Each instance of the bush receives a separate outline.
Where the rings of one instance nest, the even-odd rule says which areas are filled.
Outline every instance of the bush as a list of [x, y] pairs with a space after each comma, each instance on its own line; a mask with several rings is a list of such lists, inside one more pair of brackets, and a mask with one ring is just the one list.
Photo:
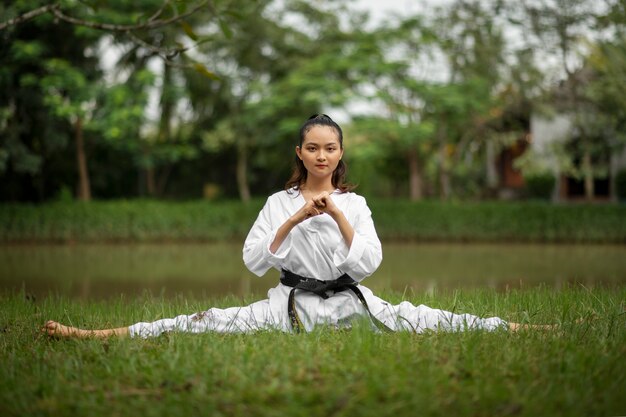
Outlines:
[[[35, 242], [78, 242], [199, 241], [243, 240], [265, 201], [258, 198], [247, 205], [237, 201], [208, 201], [168, 202], [147, 200], [52, 203], [37, 206], [22, 204], [0, 205], [0, 243]], [[439, 241], [486, 241], [626, 243], [626, 205], [557, 205], [546, 202], [456, 202], [424, 201], [416, 203], [405, 200], [371, 199], [367, 202], [372, 210], [377, 232], [382, 240]]]
[[542, 174], [534, 174], [526, 176], [524, 178], [526, 185], [526, 189], [529, 197], [538, 199], [549, 200], [551, 197], [554, 189], [555, 183], [555, 178], [553, 174], [549, 173], [544, 173]]
[[626, 201], [626, 169], [621, 169], [617, 174], [615, 180], [615, 188], [617, 196], [620, 201]]
[[538, 201], [530, 202], [504, 202], [498, 201], [450, 203], [435, 201], [428, 201], [413, 203], [407, 201], [373, 200], [369, 202], [377, 229], [380, 239], [391, 240], [441, 241], [528, 242], [626, 243], [626, 206], [582, 204], [564, 205]]

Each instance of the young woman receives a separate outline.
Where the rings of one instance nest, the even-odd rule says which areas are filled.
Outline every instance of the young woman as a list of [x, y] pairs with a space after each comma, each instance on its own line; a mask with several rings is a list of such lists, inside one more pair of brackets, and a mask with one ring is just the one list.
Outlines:
[[428, 329], [450, 331], [506, 328], [518, 331], [522, 326], [515, 323], [508, 323], [497, 317], [483, 318], [468, 314], [456, 314], [406, 302], [393, 305], [373, 295], [371, 291], [359, 283], [374, 272], [382, 261], [382, 251], [365, 198], [349, 191], [351, 187], [344, 182], [346, 167], [343, 161], [343, 136], [341, 128], [328, 115], [314, 115], [301, 126], [299, 144], [296, 148], [296, 167], [284, 190], [270, 196], [245, 240], [242, 257], [248, 269], [260, 277], [273, 267], [281, 272], [279, 284], [268, 291], [268, 298], [244, 307], [221, 309], [214, 308], [194, 314], [159, 320], [151, 323], [137, 323], [127, 327], [98, 330], [86, 330], [63, 325], [54, 321], [47, 322], [43, 330], [51, 335], [67, 337], [108, 337], [112, 336], [153, 337], [169, 331], [202, 332], [251, 332], [264, 329], [275, 329], [283, 331], [309, 331], [317, 325], [327, 325], [339, 328], [349, 327], [352, 320], [363, 316], [381, 331], [403, 331], [421, 332]]

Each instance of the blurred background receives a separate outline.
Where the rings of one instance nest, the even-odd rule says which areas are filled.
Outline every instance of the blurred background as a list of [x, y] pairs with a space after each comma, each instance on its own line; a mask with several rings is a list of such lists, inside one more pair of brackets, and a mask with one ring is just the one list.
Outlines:
[[312, 113], [325, 112], [337, 119], [345, 130], [350, 177], [366, 196], [425, 198], [540, 197], [558, 199], [614, 199], [624, 195], [626, 95], [626, 9], [620, 0], [434, 1], [367, 2], [341, 1], [168, 1], [164, 0], [56, 2], [27, 0], [0, 5], [3, 23], [51, 4], [59, 7], [2, 28], [0, 35], [0, 200], [42, 202], [56, 198], [103, 199], [145, 196], [164, 198], [248, 198], [280, 189], [288, 177], [299, 125]]
[[[109, 280], [137, 276], [152, 277], [158, 288], [178, 288], [172, 282], [208, 282], [207, 274], [227, 251], [234, 259], [219, 266], [229, 291], [250, 292], [249, 284], [234, 283], [227, 277], [249, 277], [241, 265], [239, 247], [223, 241], [242, 240], [265, 196], [282, 188], [291, 171], [299, 126], [313, 113], [324, 112], [338, 121], [344, 130], [348, 178], [375, 207], [379, 201], [405, 202], [404, 206], [382, 203], [374, 215], [393, 251], [417, 264], [399, 260], [383, 265], [379, 287], [429, 289], [443, 283], [498, 287], [560, 282], [624, 282], [626, 229], [622, 201], [626, 197], [626, 4], [620, 0], [480, 0], [416, 1], [122, 0], [19, 0], [0, 4], [0, 167], [1, 279], [5, 287], [48, 285], [36, 288], [94, 294], [84, 285], [109, 270]], [[215, 226], [231, 225], [227, 232], [195, 236], [192, 231], [213, 226], [187, 224], [188, 206], [177, 206], [179, 215], [146, 203], [146, 199], [174, 204], [198, 200], [194, 210], [216, 217]], [[415, 223], [400, 216], [424, 206], [439, 216], [423, 227], [444, 230], [443, 234], [402, 234]], [[586, 207], [568, 220], [564, 236], [549, 228], [563, 219], [562, 211], [549, 217], [535, 205]], [[151, 267], [174, 253], [184, 258], [182, 271]], [[105, 246], [57, 247], [48, 243], [80, 243], [85, 241]], [[483, 210], [475, 204], [495, 201], [512, 203]], [[169, 241], [149, 249], [131, 242]], [[478, 228], [449, 226], [460, 217]], [[231, 217], [234, 202], [243, 206], [244, 216]], [[470, 201], [476, 214], [454, 211]], [[149, 233], [167, 223], [171, 229], [155, 237]], [[129, 272], [137, 262], [146, 264], [143, 271]], [[459, 265], [443, 271], [452, 258]], [[144, 216], [155, 221], [136, 226]], [[479, 241], [483, 246], [458, 244]], [[481, 269], [467, 272], [471, 263]], [[506, 230], [496, 236], [489, 229]], [[132, 288], [147, 288], [143, 281]], [[549, 269], [561, 265], [568, 271]]]

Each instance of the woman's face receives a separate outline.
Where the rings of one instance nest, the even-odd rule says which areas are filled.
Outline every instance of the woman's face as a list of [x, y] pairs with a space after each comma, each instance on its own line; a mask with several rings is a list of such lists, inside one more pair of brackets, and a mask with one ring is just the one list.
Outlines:
[[314, 125], [306, 134], [302, 143], [301, 147], [296, 147], [297, 156], [301, 159], [310, 176], [320, 177], [331, 176], [338, 164], [343, 154], [343, 149], [341, 149], [339, 138], [335, 129], [331, 127], [327, 126]]

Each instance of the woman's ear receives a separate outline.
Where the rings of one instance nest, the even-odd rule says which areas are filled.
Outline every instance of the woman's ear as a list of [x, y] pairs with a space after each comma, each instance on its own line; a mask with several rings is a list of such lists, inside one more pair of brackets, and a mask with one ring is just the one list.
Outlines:
[[302, 160], [301, 152], [301, 148], [298, 146], [296, 146], [295, 149], [297, 155], [300, 160]]

